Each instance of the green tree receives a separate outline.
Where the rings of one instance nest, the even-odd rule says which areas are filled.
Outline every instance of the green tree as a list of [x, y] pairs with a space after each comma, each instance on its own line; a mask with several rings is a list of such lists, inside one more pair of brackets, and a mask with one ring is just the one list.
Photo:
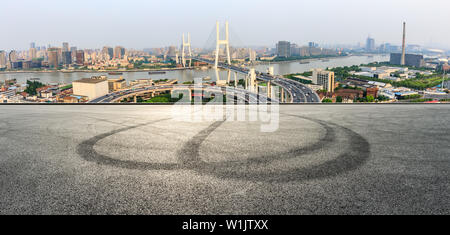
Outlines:
[[386, 96], [381, 95], [379, 96], [378, 96], [377, 100], [380, 101], [386, 101], [390, 100], [390, 98]]
[[368, 95], [366, 98], [367, 102], [370, 102], [371, 103], [375, 101], [375, 99], [372, 95]]
[[341, 96], [337, 96], [336, 99], [337, 104], [338, 103], [342, 103], [343, 99]]
[[35, 91], [39, 88], [43, 87], [44, 85], [44, 84], [37, 81], [31, 81], [27, 80], [27, 89], [26, 87], [25, 92], [32, 96], [35, 95], [37, 95], [37, 91]]
[[332, 100], [328, 98], [324, 98], [326, 99], [323, 99], [322, 103], [332, 103]]

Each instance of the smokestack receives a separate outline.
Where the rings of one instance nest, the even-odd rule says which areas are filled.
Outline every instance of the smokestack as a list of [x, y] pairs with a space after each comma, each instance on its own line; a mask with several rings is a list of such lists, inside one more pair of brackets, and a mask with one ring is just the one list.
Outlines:
[[403, 35], [402, 48], [401, 65], [405, 65], [406, 49], [406, 22], [403, 22]]

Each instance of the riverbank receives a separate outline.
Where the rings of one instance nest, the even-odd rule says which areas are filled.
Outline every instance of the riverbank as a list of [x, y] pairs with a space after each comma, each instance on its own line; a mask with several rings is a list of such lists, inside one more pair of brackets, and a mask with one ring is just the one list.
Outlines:
[[344, 56], [337, 56], [319, 57], [313, 58], [297, 59], [282, 61], [258, 61], [260, 62], [253, 64], [256, 65], [261, 65], [278, 64], [283, 64], [297, 62], [311, 62], [316, 61], [333, 59], [340, 58], [344, 58], [352, 56], [353, 55], [346, 55]]
[[45, 70], [39, 71], [33, 70], [29, 70], [7, 71], [0, 71], [0, 74], [12, 74], [31, 73], [35, 73], [39, 74], [44, 73], [119, 73], [140, 72], [158, 72], [177, 71], [199, 69], [201, 68], [199, 67], [189, 67], [185, 68], [172, 68], [150, 69], [144, 69], [122, 70]]
[[[62, 83], [66, 84], [79, 79], [105, 75], [112, 78], [119, 78], [121, 77], [129, 82], [140, 79], [151, 79], [155, 80], [162, 79], [176, 79], [182, 82], [192, 81], [198, 77], [210, 77], [211, 81], [215, 81], [217, 74], [213, 66], [200, 66], [202, 67], [186, 68], [150, 69], [116, 70], [78, 70], [71, 72], [65, 72], [52, 70], [32, 71], [6, 71], [0, 72], [0, 81], [15, 79], [19, 82], [24, 83], [28, 80], [38, 77], [40, 81], [44, 83]], [[252, 66], [258, 71], [265, 72], [268, 68], [273, 66], [275, 75], [281, 75], [306, 72], [316, 68], [320, 68], [324, 69], [329, 68], [356, 65], [365, 64], [375, 62], [387, 61], [389, 58], [385, 56], [376, 56], [371, 58], [363, 56], [346, 56], [337, 58], [329, 58], [329, 61], [314, 60], [307, 64], [301, 64], [298, 62], [294, 62], [266, 65], [256, 65]], [[228, 74], [226, 70], [218, 69], [220, 79], [227, 79]], [[155, 74], [148, 74], [152, 71], [162, 71], [167, 73]], [[124, 73], [121, 75], [110, 75], [107, 73], [113, 73], [115, 72]], [[245, 75], [238, 74], [238, 79], [244, 79]]]

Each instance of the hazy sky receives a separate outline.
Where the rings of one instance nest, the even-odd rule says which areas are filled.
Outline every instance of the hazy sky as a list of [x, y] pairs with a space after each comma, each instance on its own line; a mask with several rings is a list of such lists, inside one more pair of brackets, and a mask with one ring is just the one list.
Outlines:
[[402, 20], [407, 20], [407, 41], [411, 44], [437, 44], [450, 48], [450, 0], [444, 0], [120, 0], [0, 0], [0, 16], [2, 20], [0, 38], [0, 49], [21, 49], [28, 48], [30, 42], [34, 41], [39, 45], [60, 45], [64, 41], [80, 48], [99, 48], [105, 45], [121, 45], [128, 48], [146, 48], [180, 44], [182, 32], [190, 32], [193, 45], [203, 47], [213, 29], [216, 20], [229, 20], [231, 28], [245, 45], [262, 45], [273, 46], [277, 40], [288, 40], [302, 45], [310, 41], [326, 44], [346, 43], [351, 44], [359, 42], [363, 43], [369, 34], [375, 39], [377, 44], [384, 42], [401, 43]]

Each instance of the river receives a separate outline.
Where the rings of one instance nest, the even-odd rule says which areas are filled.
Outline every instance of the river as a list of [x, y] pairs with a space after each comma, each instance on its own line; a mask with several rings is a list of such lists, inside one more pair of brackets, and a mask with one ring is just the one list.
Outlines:
[[[93, 76], [105, 75], [109, 78], [118, 78], [122, 77], [128, 81], [139, 79], [146, 79], [150, 78], [155, 80], [164, 79], [176, 79], [181, 82], [190, 81], [197, 77], [210, 77], [212, 81], [216, 80], [216, 77], [214, 69], [201, 70], [183, 70], [169, 71], [165, 74], [148, 74], [148, 72], [125, 72], [121, 75], [109, 75], [105, 72], [101, 73], [91, 73], [81, 72], [65, 73], [59, 72], [37, 73], [0, 73], [0, 80], [15, 79], [20, 83], [25, 83], [27, 79], [38, 78], [43, 83], [55, 83], [64, 84], [71, 83], [72, 81]], [[314, 68], [338, 67], [365, 64], [376, 61], [380, 62], [389, 60], [389, 55], [376, 55], [374, 56], [352, 56], [335, 58], [331, 58], [326, 61], [319, 59], [313, 60], [307, 64], [301, 64], [297, 61], [280, 63], [270, 65], [274, 67], [274, 74], [281, 75], [309, 71]], [[255, 66], [256, 71], [266, 72], [269, 66], [268, 64], [263, 64]], [[221, 80], [227, 79], [227, 71], [222, 70], [218, 72]], [[243, 79], [243, 75], [239, 75], [239, 79]], [[233, 80], [234, 75], [232, 75], [231, 80]]]

